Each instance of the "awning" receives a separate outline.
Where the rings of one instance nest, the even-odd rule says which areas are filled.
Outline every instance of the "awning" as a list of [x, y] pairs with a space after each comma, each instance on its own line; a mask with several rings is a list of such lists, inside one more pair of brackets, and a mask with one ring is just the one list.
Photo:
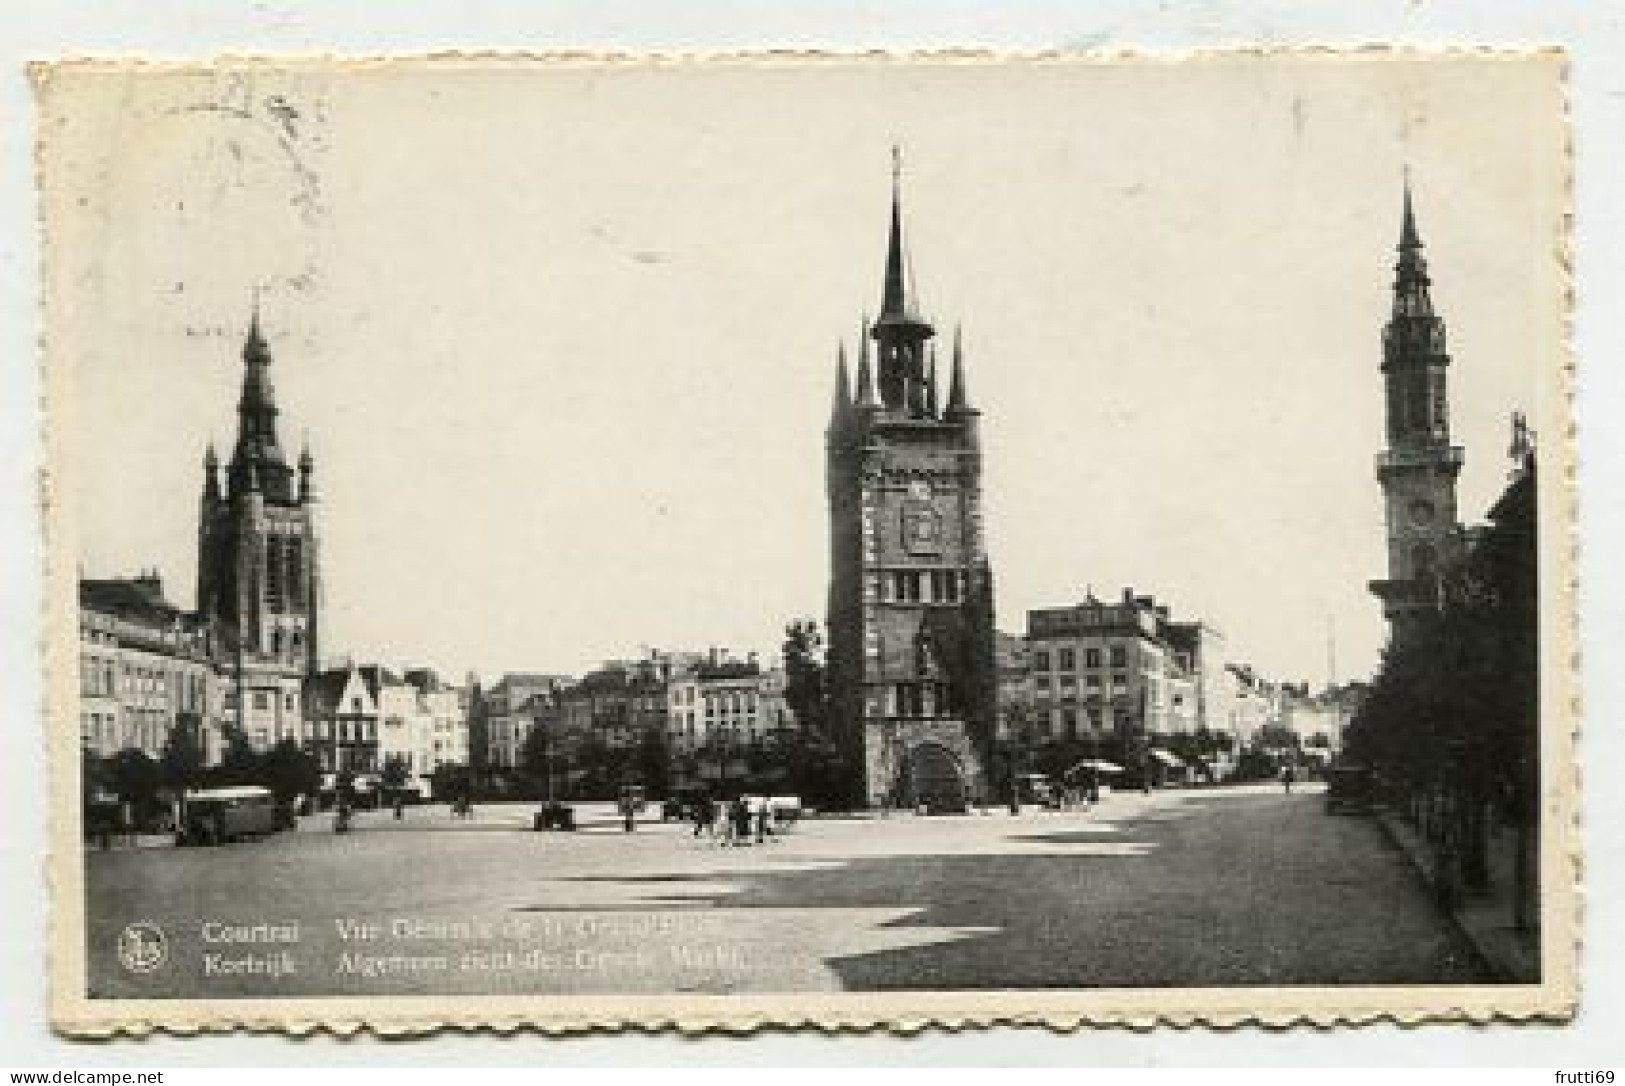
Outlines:
[[1069, 779], [1081, 773], [1092, 770], [1099, 773], [1108, 774], [1123, 773], [1122, 767], [1108, 761], [1097, 759], [1087, 759], [1074, 764], [1064, 775]]
[[1182, 768], [1185, 764], [1182, 760], [1168, 751], [1153, 747], [1149, 752], [1151, 756], [1166, 766], [1173, 768]]

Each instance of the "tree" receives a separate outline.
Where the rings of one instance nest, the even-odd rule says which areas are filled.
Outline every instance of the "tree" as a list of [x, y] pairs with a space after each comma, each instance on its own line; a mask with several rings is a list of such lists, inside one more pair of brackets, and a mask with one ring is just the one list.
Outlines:
[[470, 790], [474, 781], [486, 785], [490, 778], [489, 753], [489, 706], [480, 685], [474, 682], [470, 690], [467, 722], [468, 732], [469, 771], [471, 779]]
[[783, 654], [786, 679], [784, 698], [801, 731], [825, 734], [828, 715], [828, 693], [826, 687], [823, 639], [815, 622], [805, 619], [791, 622], [786, 628]]
[[649, 795], [664, 798], [669, 790], [671, 771], [671, 751], [664, 729], [657, 724], [651, 724], [643, 728], [639, 736], [635, 758], [638, 776]]
[[433, 770], [430, 776], [430, 780], [433, 797], [437, 800], [452, 800], [471, 797], [472, 781], [472, 772], [469, 766], [455, 763], [442, 763]]
[[211, 774], [219, 784], [229, 785], [259, 783], [260, 771], [260, 760], [242, 727], [235, 723], [225, 723], [220, 727], [225, 741], [225, 749], [220, 762]]
[[387, 758], [382, 768], [380, 776], [380, 784], [385, 793], [391, 800], [399, 798], [410, 779], [410, 771], [404, 757], [395, 753]]
[[320, 789], [322, 775], [319, 763], [311, 753], [304, 750], [291, 738], [284, 738], [264, 756], [258, 759], [254, 772], [255, 781], [271, 789], [280, 804], [289, 805], [299, 796], [314, 796]]
[[158, 762], [137, 748], [125, 748], [114, 754], [108, 765], [108, 777], [113, 792], [130, 807], [131, 813], [137, 824], [146, 822], [158, 807], [158, 794], [163, 780]]
[[182, 795], [200, 782], [204, 774], [206, 758], [203, 741], [203, 723], [195, 713], [177, 714], [176, 723], [170, 731], [160, 755], [160, 768], [163, 784], [178, 795]]

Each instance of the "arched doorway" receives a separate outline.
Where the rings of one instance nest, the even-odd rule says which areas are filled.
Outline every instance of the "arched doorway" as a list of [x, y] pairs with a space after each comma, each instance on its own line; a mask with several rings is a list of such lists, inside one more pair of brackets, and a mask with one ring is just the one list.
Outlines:
[[934, 742], [923, 742], [911, 749], [901, 769], [898, 790], [903, 805], [910, 808], [924, 806], [931, 812], [964, 812], [969, 804], [964, 775], [957, 757], [942, 745]]

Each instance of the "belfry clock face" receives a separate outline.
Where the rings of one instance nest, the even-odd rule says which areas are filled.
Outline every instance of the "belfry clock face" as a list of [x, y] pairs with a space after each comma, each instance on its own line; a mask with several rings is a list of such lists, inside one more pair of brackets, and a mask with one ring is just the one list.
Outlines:
[[1412, 501], [1409, 506], [1409, 515], [1413, 523], [1420, 526], [1430, 525], [1438, 514], [1434, 503], [1426, 499], [1419, 498]]

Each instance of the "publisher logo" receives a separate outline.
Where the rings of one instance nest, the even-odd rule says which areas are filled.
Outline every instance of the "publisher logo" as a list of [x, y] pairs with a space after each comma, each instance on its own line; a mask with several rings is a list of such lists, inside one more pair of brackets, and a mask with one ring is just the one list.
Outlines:
[[137, 922], [126, 926], [120, 934], [117, 943], [118, 958], [127, 971], [143, 974], [154, 972], [167, 960], [167, 940], [161, 928], [151, 922]]

